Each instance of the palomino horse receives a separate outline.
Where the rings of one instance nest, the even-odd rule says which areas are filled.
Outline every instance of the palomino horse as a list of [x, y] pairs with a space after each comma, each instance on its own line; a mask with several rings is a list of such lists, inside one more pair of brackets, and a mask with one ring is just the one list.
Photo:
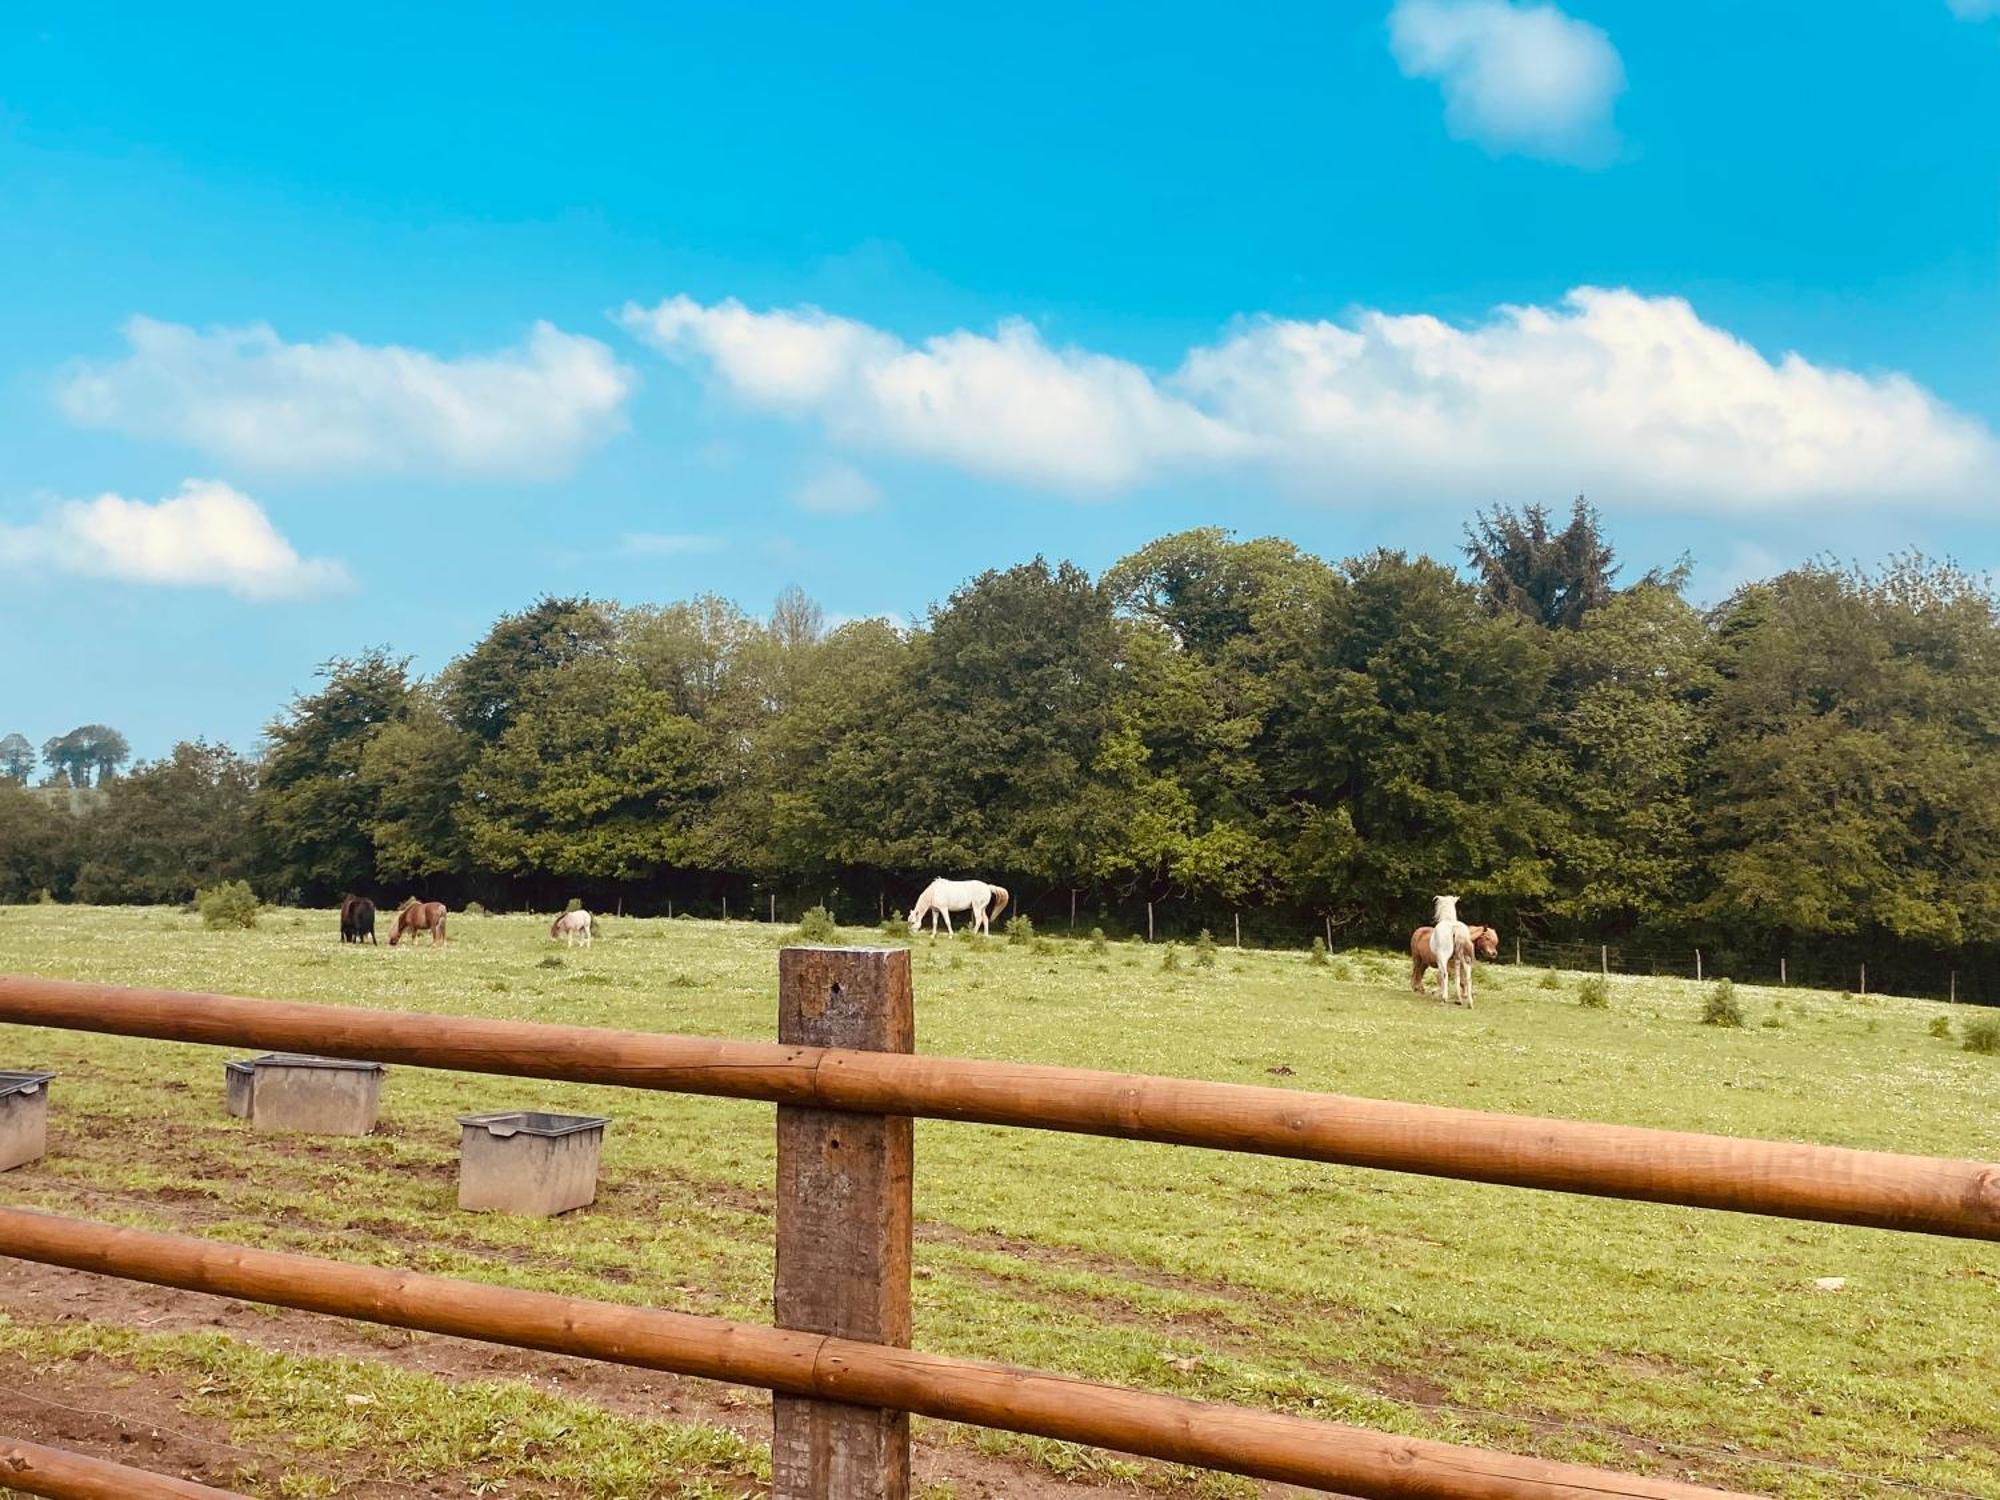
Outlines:
[[[1471, 1005], [1471, 970], [1474, 957], [1493, 959], [1499, 952], [1499, 935], [1496, 929], [1486, 926], [1468, 926], [1454, 951], [1452, 965], [1458, 981], [1456, 986], [1464, 1003]], [[1434, 966], [1433, 927], [1425, 926], [1413, 930], [1410, 941], [1412, 993], [1424, 993], [1424, 980], [1429, 969]]]
[[419, 932], [430, 931], [433, 946], [443, 946], [446, 941], [446, 919], [449, 911], [443, 902], [412, 902], [401, 909], [397, 914], [390, 938], [390, 946], [395, 947], [406, 933], [414, 937]]
[[581, 908], [566, 912], [555, 919], [550, 930], [550, 938], [562, 937], [569, 948], [579, 944], [588, 948], [593, 940], [593, 920], [590, 912]]
[[948, 936], [952, 931], [950, 913], [970, 911], [975, 932], [990, 932], [990, 921], [1004, 910], [1011, 898], [1005, 888], [977, 880], [949, 880], [941, 877], [933, 880], [920, 896], [909, 916], [909, 929], [914, 934], [920, 929], [926, 916], [932, 918], [932, 932], [936, 930], [937, 921], [941, 919]]
[[378, 942], [375, 935], [376, 907], [368, 898], [350, 894], [343, 898], [339, 911], [340, 937], [342, 943]]

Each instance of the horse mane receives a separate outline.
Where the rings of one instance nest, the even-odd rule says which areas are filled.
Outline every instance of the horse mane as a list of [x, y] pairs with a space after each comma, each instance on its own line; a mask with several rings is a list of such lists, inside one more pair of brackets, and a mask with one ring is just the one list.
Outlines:
[[1434, 897], [1433, 924], [1439, 924], [1458, 921], [1456, 906], [1457, 897], [1453, 895], [1439, 895]]

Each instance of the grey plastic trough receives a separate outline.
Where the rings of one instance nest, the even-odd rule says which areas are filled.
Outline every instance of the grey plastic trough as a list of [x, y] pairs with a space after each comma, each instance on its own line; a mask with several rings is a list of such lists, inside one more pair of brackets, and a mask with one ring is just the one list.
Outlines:
[[594, 1202], [606, 1118], [519, 1111], [460, 1117], [462, 1131], [459, 1206], [462, 1210], [494, 1211], [552, 1217]]
[[0, 1071], [0, 1172], [36, 1161], [46, 1153], [48, 1098], [47, 1085], [55, 1075], [48, 1072], [26, 1072]]
[[230, 1114], [249, 1119], [256, 1129], [363, 1137], [375, 1129], [386, 1066], [380, 1063], [273, 1053], [225, 1064], [226, 1102]]

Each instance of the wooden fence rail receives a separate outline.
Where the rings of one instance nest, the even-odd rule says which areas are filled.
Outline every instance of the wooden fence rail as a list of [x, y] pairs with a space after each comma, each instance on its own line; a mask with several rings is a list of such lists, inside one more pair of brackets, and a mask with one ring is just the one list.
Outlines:
[[9, 1437], [0, 1436], [0, 1490], [59, 1500], [246, 1500], [242, 1495]]
[[[809, 1197], [828, 1182], [864, 1229], [847, 1232], [812, 1204], [779, 1205], [779, 1329], [387, 1271], [0, 1208], [0, 1253], [165, 1285], [764, 1387], [807, 1413], [777, 1470], [779, 1496], [906, 1495], [907, 1435], [880, 1414], [919, 1413], [1384, 1500], [1716, 1500], [1728, 1492], [1382, 1434], [1269, 1412], [1231, 1408], [907, 1350], [909, 1253], [907, 1116], [976, 1121], [1300, 1158], [1504, 1184], [2000, 1241], [2000, 1165], [1401, 1104], [1280, 1089], [857, 1049], [908, 1046], [909, 954], [899, 949], [788, 949], [781, 957], [781, 1043], [765, 1044], [0, 977], [0, 1021], [190, 1042], [238, 1045], [438, 1068], [770, 1101], [780, 1106], [780, 1196]], [[864, 1454], [881, 1482], [864, 1488], [839, 1477], [827, 1454]], [[830, 1298], [811, 1293], [814, 1279], [845, 1274], [853, 1284]], [[836, 1266], [819, 1253], [829, 1235], [845, 1247]]]
[[1729, 1492], [1379, 1433], [1306, 1418], [1235, 1408], [835, 1337], [483, 1284], [108, 1225], [0, 1207], [0, 1254], [164, 1286], [746, 1385], [819, 1400], [908, 1412], [1126, 1451], [1156, 1458], [1384, 1500], [1722, 1500]]
[[997, 1124], [1189, 1145], [1517, 1186], [2000, 1241], [2000, 1165], [1392, 1102], [1303, 1091], [995, 1061], [845, 1050], [265, 1000], [0, 976], [0, 1021], [186, 1042], [238, 1045], [438, 1068], [757, 1100], [834, 1110]]

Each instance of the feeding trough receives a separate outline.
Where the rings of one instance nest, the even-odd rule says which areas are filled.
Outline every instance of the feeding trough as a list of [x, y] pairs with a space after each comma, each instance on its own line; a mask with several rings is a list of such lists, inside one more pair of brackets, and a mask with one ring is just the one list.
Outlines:
[[54, 1073], [0, 1071], [0, 1172], [37, 1160], [45, 1154], [48, 1092], [47, 1086]]
[[551, 1217], [594, 1202], [606, 1118], [525, 1111], [460, 1117], [462, 1132], [459, 1207], [464, 1210], [484, 1210]]
[[226, 1102], [230, 1115], [249, 1119], [256, 1129], [365, 1137], [375, 1128], [385, 1066], [379, 1063], [276, 1053], [226, 1064]]

